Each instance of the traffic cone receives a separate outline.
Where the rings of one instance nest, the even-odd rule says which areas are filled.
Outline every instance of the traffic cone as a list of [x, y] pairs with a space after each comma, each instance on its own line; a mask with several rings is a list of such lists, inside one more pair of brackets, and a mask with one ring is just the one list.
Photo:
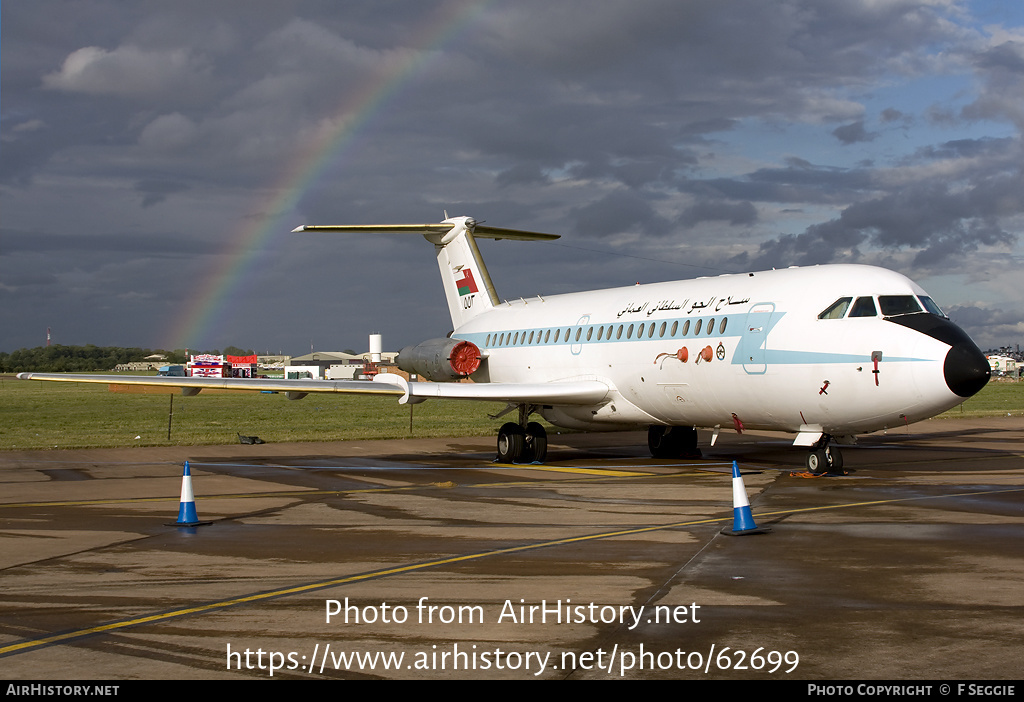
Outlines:
[[753, 519], [747, 496], [737, 462], [733, 461], [732, 479], [734, 510], [734, 523], [732, 529], [723, 529], [720, 533], [732, 536], [768, 533], [770, 529], [757, 527]]
[[183, 475], [178, 518], [177, 522], [167, 525], [171, 526], [190, 527], [212, 524], [208, 521], [200, 521], [197, 514], [192, 486], [192, 480], [188, 461], [185, 461]]

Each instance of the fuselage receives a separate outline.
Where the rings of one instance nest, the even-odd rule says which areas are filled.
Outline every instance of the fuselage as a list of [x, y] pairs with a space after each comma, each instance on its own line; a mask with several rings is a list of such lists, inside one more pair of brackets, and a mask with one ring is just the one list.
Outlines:
[[704, 427], [720, 426], [849, 436], [921, 420], [951, 408], [979, 390], [988, 379], [988, 362], [967, 335], [941, 314], [924, 290], [903, 275], [880, 268], [856, 265], [826, 265], [633, 286], [505, 302], [473, 318], [455, 330], [452, 337], [476, 343], [485, 359], [474, 380], [506, 383], [599, 379], [610, 387], [609, 396], [598, 405], [545, 407], [542, 414], [555, 425], [593, 429], [655, 424]]

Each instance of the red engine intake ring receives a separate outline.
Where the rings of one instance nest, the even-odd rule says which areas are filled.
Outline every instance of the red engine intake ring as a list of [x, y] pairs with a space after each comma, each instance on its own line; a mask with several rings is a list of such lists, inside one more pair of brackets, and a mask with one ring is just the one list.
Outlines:
[[470, 375], [478, 369], [480, 365], [480, 352], [478, 347], [471, 342], [463, 340], [454, 346], [449, 357], [449, 361], [452, 368], [455, 372], [461, 375], [466, 376]]

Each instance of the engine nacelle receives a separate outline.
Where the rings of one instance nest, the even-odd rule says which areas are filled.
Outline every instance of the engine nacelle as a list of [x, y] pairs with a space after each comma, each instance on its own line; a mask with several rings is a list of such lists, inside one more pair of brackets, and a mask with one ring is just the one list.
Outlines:
[[435, 381], [455, 381], [467, 377], [480, 367], [481, 357], [479, 348], [471, 342], [457, 339], [444, 338], [428, 340], [415, 346], [405, 347], [400, 351], [396, 361], [400, 369], [409, 373], [414, 373], [428, 380]]

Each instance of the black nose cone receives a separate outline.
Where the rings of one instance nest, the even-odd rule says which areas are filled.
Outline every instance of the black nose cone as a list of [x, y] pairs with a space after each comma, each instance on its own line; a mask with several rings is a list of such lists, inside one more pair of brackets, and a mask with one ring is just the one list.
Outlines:
[[983, 354], [973, 342], [967, 339], [955, 343], [947, 353], [944, 364], [944, 375], [947, 385], [956, 395], [966, 398], [971, 397], [982, 389], [988, 383], [991, 373], [987, 358]]
[[987, 384], [991, 373], [987, 359], [970, 337], [949, 319], [928, 313], [923, 312], [889, 317], [886, 320], [915, 330], [951, 346], [944, 360], [944, 378], [950, 390], [960, 397], [968, 398], [980, 391]]

